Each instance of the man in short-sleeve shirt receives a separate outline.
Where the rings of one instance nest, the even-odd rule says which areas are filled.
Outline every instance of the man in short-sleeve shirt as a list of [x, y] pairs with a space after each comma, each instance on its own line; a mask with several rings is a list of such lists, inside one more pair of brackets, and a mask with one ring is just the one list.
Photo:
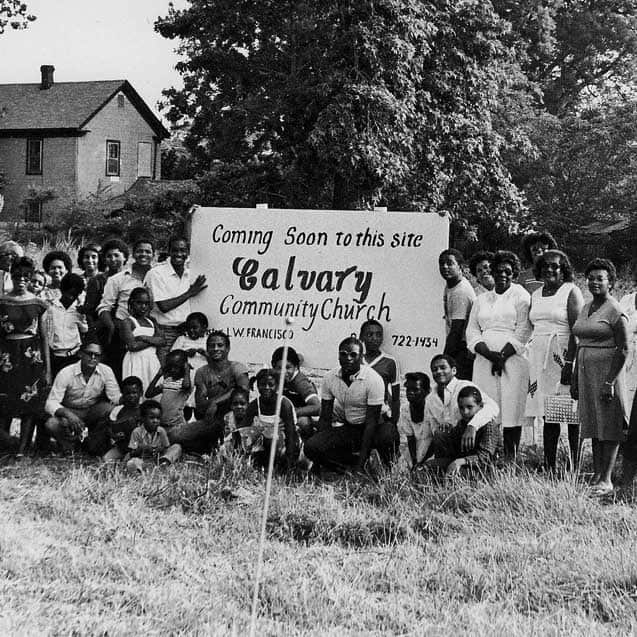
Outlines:
[[400, 442], [395, 424], [381, 419], [380, 415], [385, 396], [385, 385], [382, 378], [370, 367], [363, 364], [363, 345], [358, 339], [351, 337], [344, 340], [339, 347], [339, 359], [340, 367], [330, 371], [324, 378], [321, 388], [321, 411], [319, 421], [319, 431], [306, 441], [304, 450], [307, 457], [319, 465], [339, 469], [354, 465], [358, 471], [363, 469], [372, 449], [376, 448], [382, 460], [387, 464], [394, 458]]
[[454, 249], [449, 249], [442, 252], [439, 257], [439, 266], [441, 275], [446, 282], [443, 299], [445, 320], [447, 328], [447, 335], [445, 344], [444, 353], [453, 357], [457, 365], [457, 376], [462, 379], [471, 380], [473, 368], [473, 356], [467, 348], [465, 332], [470, 312], [476, 296], [475, 292], [469, 281], [464, 276], [462, 270], [464, 259], [461, 253]]
[[169, 260], [160, 264], [148, 271], [144, 280], [144, 286], [148, 288], [153, 298], [153, 307], [151, 315], [157, 323], [159, 333], [164, 339], [164, 345], [157, 348], [157, 355], [162, 365], [168, 352], [179, 335], [179, 326], [185, 322], [187, 317], [190, 313], [190, 299], [198, 295], [206, 286], [206, 275], [198, 275], [191, 284], [189, 269], [185, 266], [189, 255], [189, 244], [185, 238], [173, 237], [169, 243]]

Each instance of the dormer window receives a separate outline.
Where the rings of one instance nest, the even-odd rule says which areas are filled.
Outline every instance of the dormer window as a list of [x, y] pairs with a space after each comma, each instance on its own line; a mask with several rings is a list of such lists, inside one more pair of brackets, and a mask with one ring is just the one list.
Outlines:
[[42, 160], [43, 140], [36, 138], [27, 138], [26, 155], [26, 175], [42, 175]]
[[121, 161], [120, 146], [120, 141], [108, 140], [106, 143], [106, 176], [120, 176], [120, 165]]

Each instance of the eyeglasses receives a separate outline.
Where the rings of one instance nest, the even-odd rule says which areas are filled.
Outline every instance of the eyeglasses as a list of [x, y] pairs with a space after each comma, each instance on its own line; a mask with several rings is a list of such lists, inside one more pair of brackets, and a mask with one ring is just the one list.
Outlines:
[[102, 354], [101, 352], [97, 352], [91, 351], [82, 350], [81, 353], [82, 354], [87, 357], [93, 359], [97, 359], [101, 358]]
[[556, 271], [561, 269], [561, 264], [558, 263], [554, 263], [546, 262], [542, 264], [542, 269], [545, 270], [556, 270]]

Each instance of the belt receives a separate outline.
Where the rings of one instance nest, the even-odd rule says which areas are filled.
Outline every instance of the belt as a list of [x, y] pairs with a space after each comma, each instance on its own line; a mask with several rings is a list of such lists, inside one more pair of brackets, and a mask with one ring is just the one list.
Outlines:
[[51, 350], [53, 356], [61, 358], [63, 357], [65, 358], [73, 356], [79, 352], [80, 348], [79, 345], [75, 347], [67, 349], [57, 350]]

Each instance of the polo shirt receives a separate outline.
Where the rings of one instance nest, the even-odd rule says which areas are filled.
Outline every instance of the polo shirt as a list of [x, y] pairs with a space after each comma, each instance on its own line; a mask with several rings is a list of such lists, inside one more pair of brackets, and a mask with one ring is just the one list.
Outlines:
[[319, 398], [315, 387], [311, 380], [301, 372], [297, 371], [291, 379], [285, 383], [283, 394], [287, 399], [291, 401], [295, 408], [301, 408], [306, 406], [310, 398], [314, 397]]
[[353, 376], [353, 380], [349, 386], [345, 383], [342, 377], [342, 371], [340, 367], [329, 371], [323, 379], [321, 387], [321, 400], [334, 400], [333, 415], [333, 420], [354, 425], [365, 425], [367, 406], [382, 406], [384, 402], [385, 390], [385, 385], [380, 375], [367, 365], [362, 365], [358, 373]]
[[150, 314], [157, 321], [158, 325], [168, 327], [175, 327], [185, 322], [187, 317], [191, 312], [190, 299], [166, 313], [162, 313], [156, 306], [156, 301], [163, 301], [177, 297], [188, 291], [190, 286], [190, 279], [189, 270], [186, 266], [181, 277], [176, 273], [169, 260], [149, 270], [144, 280], [144, 285], [150, 290], [154, 303]]
[[64, 407], [75, 409], [86, 409], [98, 403], [105, 392], [109, 401], [115, 404], [119, 403], [121, 395], [119, 386], [112, 370], [106, 365], [99, 363], [87, 382], [81, 371], [81, 361], [62, 368], [55, 378], [45, 405], [45, 411], [53, 416], [59, 408]]
[[105, 311], [111, 313], [115, 308], [115, 318], [119, 320], [124, 320], [129, 317], [128, 306], [129, 297], [133, 289], [144, 286], [144, 282], [133, 274], [131, 267], [124, 269], [120, 272], [109, 277], [106, 281], [103, 292], [102, 297], [97, 309], [98, 316]]

